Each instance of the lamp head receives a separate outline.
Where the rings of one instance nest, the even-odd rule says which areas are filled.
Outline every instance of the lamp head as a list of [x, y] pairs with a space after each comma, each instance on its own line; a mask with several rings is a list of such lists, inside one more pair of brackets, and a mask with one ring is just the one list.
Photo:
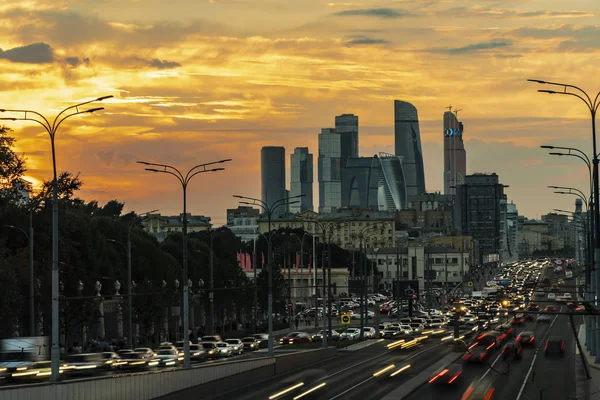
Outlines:
[[536, 83], [545, 84], [546, 82], [542, 80], [532, 79], [527, 79], [527, 81]]
[[554, 149], [555, 147], [556, 146], [546, 145], [541, 145], [540, 148], [549, 149]]
[[147, 165], [150, 165], [150, 163], [143, 161], [136, 161], [136, 163]]
[[96, 99], [96, 101], [101, 101], [107, 99], [115, 97], [112, 95], [106, 95], [108, 96], [103, 96]]
[[84, 111], [88, 113], [92, 113], [98, 111], [104, 110], [104, 107], [96, 107], [98, 108], [94, 108]]
[[556, 94], [559, 93], [553, 90], [538, 90], [538, 92], [543, 93], [554, 94]]

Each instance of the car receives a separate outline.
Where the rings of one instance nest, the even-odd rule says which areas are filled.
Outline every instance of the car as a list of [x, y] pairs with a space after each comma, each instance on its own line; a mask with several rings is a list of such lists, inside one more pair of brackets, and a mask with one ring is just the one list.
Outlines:
[[492, 382], [489, 378], [487, 379], [475, 380], [466, 390], [463, 395], [461, 399], [464, 400], [490, 400], [494, 399], [493, 394], [494, 396], [495, 389], [493, 386]]
[[502, 352], [503, 359], [506, 360], [512, 359], [516, 360], [520, 360], [521, 358], [522, 345], [520, 341], [516, 340], [508, 343], [503, 347]]
[[571, 293], [567, 293], [569, 292], [565, 293], [564, 293], [562, 297], [564, 301], [565, 300], [571, 300], [572, 298]]
[[113, 352], [104, 352], [100, 354], [102, 354], [102, 358], [105, 360], [105, 364], [106, 368], [110, 368], [114, 362], [119, 361], [120, 357], [117, 353]]
[[[324, 340], [323, 339], [323, 330], [320, 330], [319, 332], [312, 335], [311, 337], [311, 341], [315, 342]], [[340, 339], [340, 334], [336, 330], [332, 330], [331, 333], [331, 339], [336, 341]], [[325, 332], [329, 332], [327, 329]]]
[[226, 339], [225, 342], [230, 345], [233, 349], [233, 353], [239, 355], [243, 354], [244, 350], [244, 346], [241, 340], [239, 339], [232, 338], [230, 339]]
[[96, 370], [100, 369], [104, 369], [106, 365], [103, 353], [89, 353], [85, 354], [75, 354], [67, 356], [66, 363], [63, 367], [68, 374], [77, 375], [89, 375], [95, 373]]
[[180, 360], [179, 359], [179, 355], [177, 350], [163, 348], [165, 349], [159, 349], [156, 357], [159, 361], [159, 365], [162, 367], [176, 366]]
[[466, 353], [463, 357], [463, 361], [470, 363], [483, 363], [488, 359], [491, 354], [491, 350], [493, 350], [494, 344], [491, 344], [486, 347], [485, 345], [475, 343], [477, 344], [471, 345]]
[[211, 335], [209, 336], [203, 336], [200, 341], [201, 342], [215, 342], [215, 343], [223, 341], [220, 335]]
[[299, 332], [295, 331], [297, 332], [292, 332], [288, 334], [279, 340], [279, 344], [282, 345], [289, 344], [306, 343], [311, 342], [311, 338], [309, 334], [305, 332]]
[[340, 336], [340, 340], [356, 340], [360, 338], [360, 329], [358, 328], [347, 328]]
[[547, 341], [545, 347], [545, 355], [553, 354], [559, 354], [564, 357], [565, 343], [564, 338], [557, 336], [551, 336]]
[[523, 313], [518, 313], [512, 318], [511, 319], [511, 324], [519, 325], [524, 323], [525, 322], [525, 318]]
[[121, 354], [121, 359], [117, 362], [113, 362], [113, 366], [115, 366], [121, 369], [134, 370], [145, 370], [150, 369], [154, 367], [158, 367], [160, 362], [156, 357], [155, 353], [153, 351], [150, 355], [147, 351], [141, 351], [139, 352], [135, 352], [125, 353]]
[[255, 338], [253, 337], [245, 337], [241, 339], [245, 350], [249, 351], [253, 351], [258, 350], [260, 342]]
[[436, 371], [428, 381], [429, 384], [438, 385], [452, 385], [457, 384], [463, 372], [463, 367], [459, 364], [451, 364], [441, 369]]
[[269, 339], [269, 335], [266, 333], [260, 333], [252, 335], [258, 342], [259, 344], [259, 349], [262, 348], [266, 348], [268, 347]]
[[392, 339], [401, 334], [400, 328], [399, 328], [395, 326], [387, 326], [381, 333], [383, 338], [386, 339]]
[[540, 323], [548, 323], [552, 320], [551, 319], [550, 315], [544, 314], [540, 314], [542, 315], [538, 315], [536, 323], [537, 321], [538, 325]]
[[216, 345], [217, 347], [221, 357], [229, 357], [233, 355], [234, 351], [232, 346], [225, 342], [217, 342]]
[[215, 359], [219, 358], [221, 354], [215, 342], [201, 342], [199, 345], [203, 348], [206, 353], [206, 357], [210, 359]]
[[530, 331], [522, 331], [518, 336], [516, 340], [517, 342], [521, 343], [522, 346], [529, 345], [533, 345], [535, 340], [535, 336], [534, 332]]
[[206, 360], [207, 356], [207, 351], [199, 344], [190, 344], [190, 360], [193, 362], [200, 362]]
[[[166, 349], [171, 350], [176, 350], [176, 346], [175, 346], [170, 342], [164, 342], [160, 344], [158, 350]], [[182, 344], [180, 347], [183, 347], [183, 341]]]
[[148, 358], [152, 358], [156, 356], [156, 354], [152, 349], [148, 348], [135, 348], [133, 351], [137, 353], [145, 353]]
[[371, 339], [375, 338], [376, 331], [375, 330], [373, 327], [364, 327], [363, 330], [363, 337], [366, 339]]
[[557, 311], [557, 307], [552, 305], [550, 305], [545, 308], [545, 311], [550, 312], [555, 312]]

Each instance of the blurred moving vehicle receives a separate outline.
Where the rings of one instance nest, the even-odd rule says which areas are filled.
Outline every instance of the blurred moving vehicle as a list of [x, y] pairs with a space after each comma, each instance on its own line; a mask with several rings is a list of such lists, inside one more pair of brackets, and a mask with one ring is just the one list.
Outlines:
[[108, 365], [102, 353], [87, 353], [85, 354], [73, 354], [66, 357], [66, 364], [64, 369], [68, 375], [89, 375], [95, 373], [95, 371], [102, 369], [110, 369], [114, 363], [112, 360]]
[[[323, 340], [323, 330], [322, 330], [317, 333], [316, 333], [311, 336], [311, 340], [314, 342], [321, 341]], [[340, 333], [335, 330], [332, 330], [331, 339], [336, 341], [340, 339]], [[325, 332], [329, 332], [327, 329]]]
[[508, 343], [503, 347], [502, 352], [503, 359], [506, 361], [509, 360], [521, 360], [521, 355], [522, 347], [521, 342], [516, 340]]
[[217, 335], [211, 335], [209, 336], [203, 336], [200, 341], [203, 342], [212, 342], [216, 343], [218, 342], [222, 342], [222, 340], [221, 336]]
[[280, 339], [279, 343], [282, 345], [286, 344], [290, 344], [305, 343], [311, 342], [311, 338], [309, 334], [305, 332], [292, 332]]
[[216, 345], [217, 347], [221, 357], [228, 357], [232, 356], [234, 352], [232, 347], [225, 342], [217, 342]]
[[469, 386], [462, 396], [461, 400], [493, 400], [494, 396], [495, 389], [491, 380], [483, 379], [484, 380], [476, 381]]
[[145, 370], [150, 369], [154, 367], [158, 367], [160, 362], [155, 356], [153, 351], [151, 356], [145, 351], [137, 352], [125, 353], [121, 355], [121, 359], [117, 362], [113, 362], [113, 366], [120, 368], [118, 369], [133, 370]]
[[200, 345], [204, 350], [206, 353], [206, 357], [210, 359], [215, 359], [220, 357], [220, 352], [215, 342], [202, 342], [204, 343], [200, 343]]
[[159, 360], [159, 364], [161, 367], [174, 366], [178, 364], [179, 360], [179, 352], [175, 349], [164, 348], [158, 350], [156, 358]]
[[244, 346], [241, 340], [232, 338], [233, 339], [226, 339], [225, 342], [231, 346], [234, 354], [238, 354], [239, 355], [243, 354], [244, 350]]
[[340, 340], [356, 340], [360, 338], [360, 329], [358, 328], [347, 328], [340, 336]]
[[444, 385], [454, 385], [458, 381], [461, 376], [463, 372], [462, 366], [459, 364], [450, 364], [450, 365], [439, 370], [434, 373], [428, 382], [429, 384]]
[[255, 351], [259, 349], [259, 347], [260, 341], [253, 337], [245, 337], [241, 339], [244, 347], [244, 350], [249, 351]]
[[540, 314], [542, 315], [538, 315], [537, 319], [537, 323], [548, 323], [552, 320], [551, 319], [550, 315], [544, 314]]
[[207, 359], [207, 353], [203, 347], [199, 344], [191, 344], [190, 347], [190, 360], [193, 362], [201, 362]]
[[516, 341], [522, 343], [520, 344], [524, 346], [527, 345], [533, 345], [534, 343], [535, 337], [534, 332], [530, 331], [522, 331], [518, 336], [516, 340]]
[[564, 356], [565, 341], [561, 337], [557, 336], [551, 336], [547, 341], [546, 345], [545, 346], [545, 354], [546, 356], [552, 354], [558, 354], [562, 356]]
[[259, 348], [267, 348], [268, 346], [269, 341], [269, 337], [267, 333], [257, 333], [259, 334], [254, 334], [253, 336], [259, 343]]

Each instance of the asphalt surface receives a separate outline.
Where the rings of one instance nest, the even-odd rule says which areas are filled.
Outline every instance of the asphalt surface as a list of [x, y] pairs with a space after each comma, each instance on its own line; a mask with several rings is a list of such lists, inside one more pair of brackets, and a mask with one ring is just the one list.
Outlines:
[[[394, 341], [381, 341], [364, 349], [355, 352], [343, 353], [316, 366], [312, 366], [258, 383], [246, 388], [241, 388], [210, 398], [219, 400], [232, 399], [246, 400], [255, 399], [267, 399], [275, 397], [279, 400], [293, 399], [317, 387], [318, 389], [301, 397], [303, 399], [372, 399], [384, 396], [451, 351], [450, 341], [441, 341], [439, 337], [426, 339], [416, 346], [405, 349], [398, 347], [390, 349], [386, 346]], [[392, 373], [408, 365], [410, 367], [393, 377], [389, 377]], [[376, 373], [390, 367], [387, 371], [376, 377]], [[286, 393], [275, 396], [291, 388], [295, 388]]]
[[[517, 334], [525, 330], [534, 332], [535, 336], [534, 346], [523, 348], [521, 360], [507, 362], [502, 359], [498, 349], [491, 358], [488, 364], [481, 365], [473, 364], [463, 364], [463, 374], [454, 387], [443, 385], [426, 384], [408, 398], [412, 400], [433, 399], [460, 399], [471, 383], [475, 383], [481, 380], [490, 382], [495, 391], [492, 399], [523, 400], [564, 400], [576, 398], [575, 359], [575, 339], [567, 315], [555, 315], [549, 323], [539, 324], [535, 322], [527, 322], [517, 329]], [[545, 355], [544, 347], [549, 336], [561, 336], [565, 341], [565, 351], [564, 356], [556, 355]], [[550, 303], [545, 300], [545, 295], [537, 295], [536, 300], [542, 309]], [[551, 268], [546, 268], [543, 276], [555, 281], [557, 277]], [[567, 311], [565, 304], [557, 303], [557, 311]], [[582, 317], [575, 317], [575, 323], [578, 327]], [[567, 281], [567, 285], [574, 283]]]

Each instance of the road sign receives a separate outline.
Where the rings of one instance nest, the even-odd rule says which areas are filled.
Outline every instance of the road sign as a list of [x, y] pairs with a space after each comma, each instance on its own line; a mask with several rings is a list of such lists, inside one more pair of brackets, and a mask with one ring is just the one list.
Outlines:
[[468, 285], [470, 287], [474, 286], [474, 284], [471, 280], [470, 282], [469, 280]]
[[351, 320], [351, 319], [350, 315], [346, 314], [343, 314], [341, 318], [341, 323], [345, 325], [349, 325]]
[[293, 303], [289, 302], [288, 304], [287, 302], [287, 307], [290, 309], [294, 308], [293, 307]]
[[400, 281], [393, 281], [393, 292], [395, 296], [400, 297], [406, 299], [411, 299], [418, 298], [419, 289], [418, 280], [404, 280]]

